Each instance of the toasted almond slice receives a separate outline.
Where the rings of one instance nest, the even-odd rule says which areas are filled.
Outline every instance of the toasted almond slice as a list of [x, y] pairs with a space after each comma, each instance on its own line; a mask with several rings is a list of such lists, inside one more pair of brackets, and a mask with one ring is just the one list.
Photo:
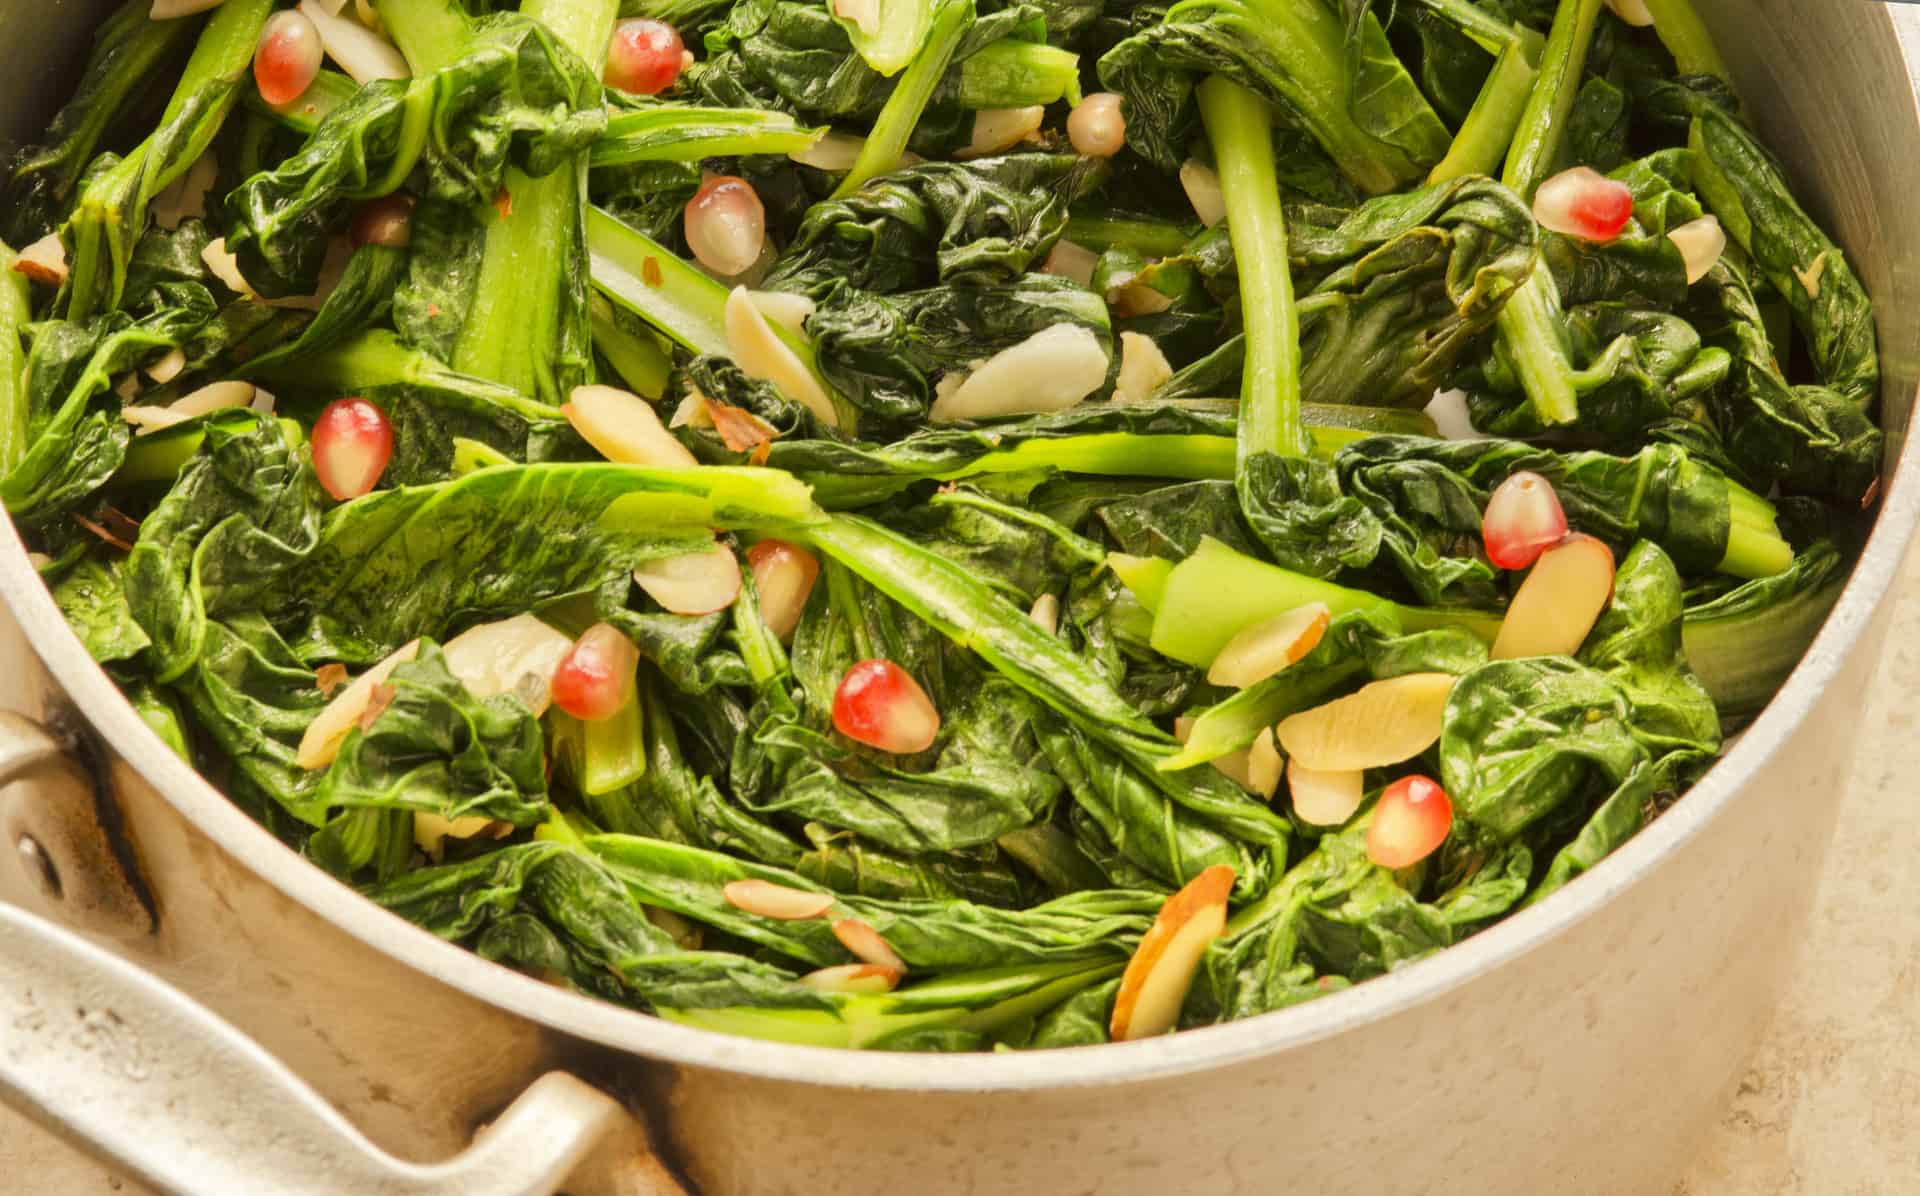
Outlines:
[[[1209, 763], [1217, 770], [1243, 788], [1264, 798], [1272, 799], [1285, 770], [1285, 761], [1279, 753], [1270, 728], [1264, 728], [1254, 742], [1246, 748], [1214, 757]], [[1186, 715], [1175, 718], [1174, 733], [1177, 741], [1184, 744], [1188, 741], [1195, 719]]]
[[662, 425], [652, 406], [631, 392], [604, 385], [584, 385], [574, 388], [561, 411], [581, 437], [610, 461], [623, 464], [673, 468], [697, 466], [697, 459]]
[[254, 398], [255, 388], [249, 383], [241, 381], [224, 381], [212, 383], [199, 388], [171, 404], [168, 410], [186, 417], [203, 415], [214, 411], [248, 406]]
[[806, 147], [789, 154], [790, 159], [800, 164], [835, 173], [846, 172], [852, 168], [865, 148], [865, 137], [837, 131], [830, 131]]
[[296, 751], [296, 763], [307, 770], [318, 770], [331, 764], [348, 734], [354, 729], [369, 706], [376, 686], [384, 685], [395, 668], [418, 657], [419, 640], [408, 643], [371, 667], [338, 693], [308, 726]]
[[1011, 148], [1038, 132], [1044, 120], [1045, 110], [1043, 106], [975, 110], [970, 144], [953, 156], [958, 160], [997, 154]]
[[242, 274], [236, 256], [228, 250], [224, 237], [209, 242], [202, 250], [202, 260], [212, 274], [231, 290], [244, 296], [255, 297], [255, 293]]
[[799, 984], [820, 992], [853, 995], [877, 995], [892, 991], [902, 978], [902, 973], [887, 967], [863, 963], [826, 967], [799, 977]]
[[805, 320], [813, 314], [816, 306], [813, 300], [804, 295], [789, 292], [769, 291], [752, 291], [748, 293], [754, 305], [765, 318], [797, 337], [805, 337]]
[[1109, 1030], [1114, 1041], [1132, 1041], [1162, 1034], [1174, 1028], [1205, 948], [1225, 931], [1228, 898], [1236, 876], [1233, 869], [1221, 864], [1207, 869], [1167, 900], [1126, 966], [1115, 1001]]
[[512, 832], [511, 825], [484, 815], [466, 815], [451, 819], [429, 811], [415, 811], [413, 832], [415, 842], [422, 852], [436, 860], [442, 857], [445, 839], [471, 839], [486, 833], [497, 839]]
[[705, 395], [691, 388], [677, 406], [669, 422], [670, 429], [688, 426], [699, 428], [709, 428], [713, 426], [709, 402]]
[[1350, 819], [1362, 802], [1364, 794], [1364, 776], [1360, 770], [1313, 770], [1293, 760], [1287, 774], [1294, 812], [1301, 821], [1318, 826], [1338, 826]]
[[716, 541], [711, 548], [643, 563], [633, 573], [635, 582], [662, 607], [672, 613], [687, 615], [707, 614], [730, 607], [742, 589], [739, 562], [727, 546]]
[[1117, 402], [1142, 402], [1148, 400], [1153, 392], [1173, 376], [1173, 368], [1153, 338], [1137, 332], [1126, 331], [1121, 333], [1121, 363], [1112, 398]]
[[1008, 415], [1045, 413], [1069, 409], [1098, 389], [1105, 381], [1109, 357], [1091, 330], [1076, 324], [1055, 324], [998, 353], [969, 373], [955, 390], [938, 393], [928, 416], [935, 424]]
[[1060, 603], [1058, 597], [1050, 592], [1044, 592], [1036, 598], [1029, 611], [1029, 619], [1051, 635], [1057, 633], [1060, 613]]
[[1245, 688], [1274, 675], [1300, 660], [1319, 644], [1330, 622], [1331, 612], [1327, 604], [1316, 602], [1296, 607], [1245, 628], [1231, 639], [1212, 663], [1206, 678], [1211, 684], [1234, 688]]
[[1445, 705], [1456, 678], [1445, 673], [1417, 673], [1370, 683], [1355, 693], [1284, 719], [1275, 730], [1280, 744], [1295, 765], [1318, 770], [1360, 770], [1404, 762], [1430, 747], [1440, 736]]
[[121, 415], [125, 422], [135, 428], [137, 435], [142, 435], [184, 422], [190, 417], [167, 408], [144, 404], [130, 404], [122, 407]]
[[1085, 287], [1090, 285], [1100, 256], [1087, 248], [1062, 237], [1051, 249], [1041, 269], [1045, 273], [1068, 278]]
[[851, 23], [864, 35], [872, 36], [880, 27], [880, 0], [833, 0], [833, 10], [836, 16]]
[[69, 270], [65, 248], [56, 231], [46, 235], [20, 251], [13, 262], [12, 269], [33, 281], [52, 286], [59, 286], [65, 283]]
[[1572, 533], [1542, 552], [1511, 601], [1490, 654], [1495, 660], [1548, 655], [1571, 655], [1578, 651], [1612, 596], [1615, 574], [1614, 555], [1605, 543], [1584, 533]]
[[173, 381], [185, 368], [186, 358], [183, 349], [176, 346], [157, 360], [144, 367], [144, 371], [155, 384], [164, 385]]
[[1196, 214], [1203, 224], [1210, 228], [1224, 220], [1226, 213], [1225, 201], [1219, 178], [1215, 171], [1197, 160], [1189, 159], [1179, 168], [1179, 180]]
[[443, 644], [449, 669], [475, 697], [487, 698], [511, 691], [519, 695], [539, 717], [550, 704], [551, 682], [557, 668], [573, 646], [573, 640], [530, 613], [474, 626]]
[[812, 371], [777, 334], [751, 298], [751, 294], [745, 286], [736, 286], [730, 293], [723, 310], [724, 327], [729, 351], [738, 367], [750, 377], [770, 381], [787, 397], [804, 405], [828, 427], [838, 427], [838, 417], [830, 398]]
[[865, 963], [889, 969], [904, 974], [908, 966], [876, 930], [867, 922], [857, 919], [840, 919], [833, 924], [833, 932], [847, 950]]
[[802, 890], [758, 879], [732, 881], [723, 887], [723, 897], [731, 905], [743, 912], [756, 916], [780, 920], [807, 920], [822, 917], [836, 901], [832, 894]]

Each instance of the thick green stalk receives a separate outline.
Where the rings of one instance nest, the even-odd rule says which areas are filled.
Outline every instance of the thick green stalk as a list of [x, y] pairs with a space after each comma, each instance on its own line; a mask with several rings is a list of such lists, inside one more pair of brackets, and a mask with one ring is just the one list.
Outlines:
[[32, 317], [28, 281], [12, 269], [17, 254], [0, 243], [0, 476], [5, 476], [21, 461], [29, 443], [29, 407], [24, 375], [25, 357], [21, 337], [21, 329]]
[[1702, 74], [1715, 76], [1732, 86], [1733, 81], [1712, 37], [1690, 0], [1646, 0], [1647, 11], [1653, 16], [1656, 33], [1673, 57], [1681, 75]]
[[623, 328], [616, 319], [610, 303], [603, 295], [595, 293], [590, 302], [590, 317], [594, 346], [613, 368], [628, 389], [650, 399], [659, 398], [664, 394], [672, 368], [672, 357], [651, 331]]
[[647, 161], [696, 161], [710, 157], [793, 154], [809, 148], [828, 130], [801, 125], [788, 114], [769, 110], [666, 106], [618, 113], [610, 117], [605, 133], [590, 150], [590, 164], [596, 167]]
[[1529, 203], [1539, 184], [1553, 173], [1565, 139], [1566, 126], [1581, 84], [1602, 0], [1561, 0], [1540, 64], [1539, 75], [1520, 120], [1502, 181]]
[[[586, 375], [583, 362], [567, 360], [570, 348], [583, 351], [590, 340], [583, 293], [568, 297], [566, 291], [586, 284], [576, 261], [583, 237], [582, 214], [586, 204], [586, 164], [584, 154], [578, 162], [536, 179], [509, 168], [498, 218], [489, 222], [471, 310], [452, 353], [452, 364], [459, 371], [489, 378], [551, 403], [559, 403]], [[528, 0], [521, 12], [547, 25], [557, 40], [588, 63], [604, 63], [619, 0]]]
[[1299, 330], [1288, 260], [1286, 227], [1278, 188], [1272, 141], [1272, 110], [1265, 100], [1221, 75], [1207, 78], [1198, 89], [1201, 112], [1215, 156], [1239, 278], [1247, 343], [1238, 428], [1238, 455], [1241, 463], [1262, 452], [1294, 457], [1305, 452], [1307, 443], [1301, 419]]
[[1125, 217], [1071, 216], [1062, 238], [1097, 252], [1116, 247], [1130, 249], [1149, 259], [1177, 255], [1200, 230], [1199, 224], [1184, 226], [1145, 218]]
[[1579, 416], [1570, 350], [1556, 284], [1544, 263], [1537, 262], [1527, 280], [1515, 290], [1495, 322], [1529, 400], [1539, 418], [1548, 425], [1573, 423]]
[[1509, 43], [1519, 40], [1526, 44], [1529, 60], [1537, 60], [1541, 38], [1533, 30], [1507, 22], [1470, 0], [1415, 0], [1441, 20], [1474, 41], [1489, 53], [1499, 55]]
[[959, 102], [962, 107], [975, 110], [1046, 105], [1064, 99], [1075, 106], [1081, 101], [1077, 54], [1053, 46], [1008, 38], [988, 46], [964, 60], [959, 69]]
[[1428, 176], [1429, 185], [1473, 174], [1494, 175], [1505, 161], [1537, 77], [1526, 42], [1515, 38], [1500, 50], [1494, 66], [1445, 157]]
[[926, 37], [882, 109], [854, 165], [832, 194], [837, 199], [853, 192], [870, 179], [897, 169], [909, 138], [948, 67], [973, 18], [972, 0], [938, 0]]
[[375, 10], [416, 76], [432, 73], [446, 67], [459, 57], [470, 35], [471, 22], [459, 0], [374, 0]]

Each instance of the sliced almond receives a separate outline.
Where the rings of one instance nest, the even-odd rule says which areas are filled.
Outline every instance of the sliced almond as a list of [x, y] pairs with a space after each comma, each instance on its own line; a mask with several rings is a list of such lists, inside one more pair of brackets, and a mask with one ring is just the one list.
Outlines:
[[840, 919], [833, 924], [833, 933], [847, 950], [865, 963], [903, 973], [907, 970], [907, 965], [876, 930], [867, 922], [857, 919]]
[[777, 291], [750, 291], [749, 296], [754, 305], [764, 317], [796, 337], [805, 337], [805, 322], [813, 313], [816, 306], [813, 300], [804, 295]]
[[121, 417], [136, 430], [136, 435], [143, 435], [184, 422], [190, 417], [167, 408], [144, 404], [133, 404], [122, 406]]
[[155, 384], [164, 385], [171, 382], [185, 369], [186, 357], [182, 348], [176, 346], [154, 362], [144, 367], [144, 371]]
[[1062, 237], [1051, 249], [1042, 267], [1042, 272], [1068, 278], [1084, 287], [1090, 285], [1100, 256], [1089, 249]]
[[1612, 597], [1615, 574], [1613, 553], [1604, 542], [1583, 533], [1572, 533], [1542, 552], [1509, 604], [1490, 655], [1496, 660], [1548, 655], [1571, 655], [1577, 652]]
[[[728, 450], [732, 452], [751, 452], [777, 438], [779, 433], [775, 427], [746, 408], [708, 400], [707, 409], [715, 430]], [[753, 459], [752, 464], [764, 463]]]
[[862, 35], [871, 36], [880, 28], [880, 0], [833, 0], [833, 9], [836, 16], [854, 25]]
[[747, 376], [772, 382], [786, 397], [802, 404], [827, 426], [838, 427], [838, 417], [829, 396], [812, 371], [778, 335], [753, 301], [746, 287], [738, 286], [731, 291], [722, 312], [729, 352], [738, 366]]
[[830, 131], [806, 147], [789, 154], [790, 159], [800, 164], [828, 172], [841, 173], [851, 170], [864, 150], [866, 140], [863, 136], [835, 131]]
[[1042, 126], [1045, 114], [1044, 106], [976, 110], [970, 144], [953, 155], [958, 159], [975, 158], [1000, 153], [1035, 135]]
[[1416, 756], [1437, 741], [1441, 733], [1445, 704], [1456, 678], [1446, 673], [1417, 673], [1370, 683], [1355, 693], [1286, 718], [1276, 727], [1277, 740], [1295, 766], [1319, 770], [1361, 770], [1398, 763]]
[[415, 639], [371, 667], [338, 693], [308, 726], [296, 751], [296, 763], [307, 770], [318, 770], [331, 764], [349, 733], [357, 726], [372, 700], [374, 687], [384, 685], [397, 665], [416, 659], [420, 642]]
[[1179, 180], [1197, 216], [1205, 226], [1211, 228], [1222, 221], [1226, 214], [1225, 200], [1218, 176], [1213, 169], [1196, 160], [1189, 159], [1179, 168]]
[[1121, 364], [1112, 398], [1117, 402], [1142, 402], [1150, 398], [1152, 393], [1172, 377], [1174, 370], [1154, 339], [1141, 333], [1126, 331], [1121, 333]]
[[690, 389], [677, 406], [667, 425], [671, 428], [689, 426], [699, 428], [709, 428], [713, 426], [708, 398], [697, 390]]
[[393, 43], [353, 21], [332, 14], [317, 0], [301, 0], [298, 9], [314, 23], [325, 51], [355, 82], [363, 85], [381, 79], [405, 79], [411, 77], [411, 70], [404, 56]]
[[1166, 901], [1127, 965], [1116, 997], [1110, 1023], [1110, 1035], [1114, 1041], [1132, 1041], [1163, 1034], [1175, 1027], [1195, 973], [1208, 945], [1224, 933], [1228, 900], [1235, 878], [1233, 869], [1224, 865], [1209, 867]]
[[1060, 613], [1059, 599], [1051, 591], [1037, 596], [1029, 611], [1029, 619], [1051, 635], [1057, 632]]
[[633, 571], [634, 581], [658, 604], [669, 612], [686, 615], [707, 614], [730, 607], [740, 593], [741, 581], [739, 562], [730, 549], [716, 541], [712, 548], [643, 563]]
[[560, 410], [583, 439], [610, 461], [623, 464], [670, 468], [695, 467], [698, 460], [662, 425], [652, 406], [631, 392], [604, 385], [576, 386]]
[[928, 418], [937, 423], [1059, 411], [1070, 408], [1100, 388], [1106, 377], [1108, 358], [1097, 337], [1087, 328], [1073, 324], [1055, 324], [1002, 351], [971, 372], [956, 390], [936, 398]]
[[1331, 612], [1327, 604], [1315, 602], [1296, 607], [1244, 628], [1231, 639], [1212, 663], [1207, 678], [1211, 684], [1234, 688], [1245, 688], [1271, 677], [1303, 658], [1319, 644], [1330, 622]]
[[512, 825], [484, 815], [466, 815], [451, 819], [430, 811], [415, 811], [413, 832], [415, 843], [423, 853], [436, 860], [442, 857], [445, 839], [471, 839], [486, 833], [497, 839], [512, 832]]
[[1360, 770], [1315, 770], [1304, 767], [1297, 760], [1292, 762], [1286, 775], [1295, 815], [1302, 821], [1315, 826], [1342, 826], [1359, 807], [1364, 797], [1364, 776]]
[[212, 274], [230, 290], [247, 297], [257, 297], [241, 272], [236, 256], [228, 250], [224, 237], [209, 242], [203, 249], [201, 254], [202, 260]]
[[449, 669], [475, 697], [487, 698], [512, 691], [522, 698], [537, 716], [544, 714], [551, 700], [551, 683], [555, 672], [574, 644], [570, 638], [530, 613], [474, 626], [442, 645]]
[[1141, 282], [1131, 282], [1109, 291], [1108, 300], [1109, 306], [1115, 316], [1122, 318], [1131, 318], [1162, 313], [1170, 309], [1173, 303], [1172, 298], [1153, 287]]
[[732, 881], [723, 887], [723, 898], [733, 907], [751, 915], [779, 920], [807, 920], [822, 917], [836, 901], [832, 894], [798, 889], [758, 879]]
[[801, 976], [798, 983], [819, 992], [852, 995], [877, 995], [892, 991], [902, 979], [902, 973], [890, 968], [864, 963], [833, 966], [820, 969]]
[[[1215, 769], [1248, 791], [1267, 799], [1274, 797], [1285, 769], [1285, 761], [1278, 751], [1270, 728], [1264, 728], [1250, 747], [1213, 757], [1209, 762]], [[1175, 718], [1174, 731], [1176, 740], [1183, 744], [1188, 742], [1195, 719], [1186, 715]]]
[[201, 387], [171, 404], [168, 409], [185, 417], [205, 415], [215, 411], [248, 406], [254, 398], [255, 388], [249, 383], [238, 381], [221, 381]]
[[41, 284], [57, 287], [64, 284], [68, 276], [69, 268], [65, 247], [56, 231], [46, 235], [20, 251], [16, 256], [12, 266], [13, 271]]

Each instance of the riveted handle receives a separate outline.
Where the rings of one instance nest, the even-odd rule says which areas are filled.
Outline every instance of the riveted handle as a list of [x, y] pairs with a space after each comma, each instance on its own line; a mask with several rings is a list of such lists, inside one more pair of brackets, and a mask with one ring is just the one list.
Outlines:
[[112, 954], [18, 907], [0, 905], [0, 1099], [100, 1160], [168, 1196], [240, 1193], [262, 1196], [552, 1196], [606, 1135], [632, 1125], [619, 1103], [569, 1074], [552, 1072], [535, 1082], [456, 1159], [426, 1166], [395, 1159], [374, 1146], [308, 1086], [243, 1034], [177, 990]]

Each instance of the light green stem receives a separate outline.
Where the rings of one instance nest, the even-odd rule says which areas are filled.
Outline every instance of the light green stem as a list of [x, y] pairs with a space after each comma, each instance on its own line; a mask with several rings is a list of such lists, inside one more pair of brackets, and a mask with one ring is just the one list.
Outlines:
[[940, 0], [926, 38], [886, 102], [852, 168], [835, 189], [832, 198], [843, 198], [873, 178], [897, 169], [909, 138], [949, 65], [963, 35], [972, 23], [973, 9], [970, 0]]
[[1654, 19], [1654, 26], [1659, 38], [1673, 56], [1681, 75], [1702, 74], [1715, 76], [1732, 86], [1733, 81], [1712, 37], [1690, 0], [1646, 0], [1647, 9]]
[[1539, 76], [1522, 114], [1503, 177], [1505, 184], [1530, 202], [1538, 185], [1553, 173], [1564, 142], [1566, 126], [1579, 91], [1602, 0], [1561, 0], [1542, 58]]
[[29, 407], [24, 373], [25, 355], [20, 331], [32, 316], [27, 278], [11, 269], [17, 256], [12, 249], [0, 243], [0, 477], [10, 472], [25, 454], [29, 441]]
[[1427, 183], [1434, 184], [1469, 175], [1494, 175], [1506, 158], [1537, 76], [1525, 43], [1517, 38], [1502, 48], [1478, 98], [1466, 117], [1446, 157], [1430, 173]]

